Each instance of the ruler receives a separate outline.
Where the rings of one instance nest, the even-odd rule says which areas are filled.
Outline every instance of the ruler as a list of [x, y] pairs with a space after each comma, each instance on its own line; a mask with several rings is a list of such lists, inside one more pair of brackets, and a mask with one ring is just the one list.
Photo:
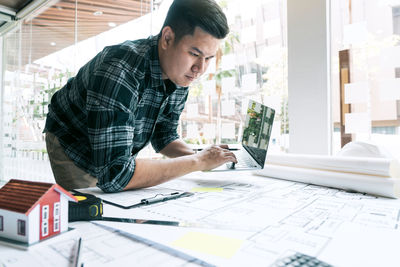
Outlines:
[[108, 226], [92, 221], [92, 223], [96, 225], [106, 229], [113, 232], [116, 232], [133, 240], [147, 245], [156, 249], [164, 252], [175, 257], [177, 257], [187, 261], [191, 263], [197, 264], [201, 266], [211, 267], [215, 267], [216, 266], [198, 258], [190, 255], [168, 246], [162, 244], [134, 234], [125, 231], [109, 226]]

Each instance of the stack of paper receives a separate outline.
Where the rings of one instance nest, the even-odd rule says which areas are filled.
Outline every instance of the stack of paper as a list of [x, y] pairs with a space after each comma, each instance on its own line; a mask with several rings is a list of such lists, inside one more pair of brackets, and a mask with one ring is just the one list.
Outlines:
[[400, 166], [398, 161], [393, 159], [365, 157], [324, 156], [316, 155], [290, 154], [285, 154], [281, 155], [268, 155], [264, 169], [256, 172], [259, 175], [325, 186], [366, 193], [395, 198], [400, 197]]

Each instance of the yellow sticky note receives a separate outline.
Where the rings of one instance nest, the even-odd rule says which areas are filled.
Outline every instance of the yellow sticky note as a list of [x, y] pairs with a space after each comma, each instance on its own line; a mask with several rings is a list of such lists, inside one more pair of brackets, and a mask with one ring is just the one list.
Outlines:
[[222, 192], [223, 190], [223, 188], [218, 188], [202, 187], [195, 187], [197, 188], [192, 188], [191, 191], [194, 192]]
[[215, 235], [208, 234], [197, 232], [188, 232], [180, 238], [174, 241], [171, 245], [195, 251], [203, 253], [217, 256], [229, 259], [238, 251], [243, 242], [243, 240]]

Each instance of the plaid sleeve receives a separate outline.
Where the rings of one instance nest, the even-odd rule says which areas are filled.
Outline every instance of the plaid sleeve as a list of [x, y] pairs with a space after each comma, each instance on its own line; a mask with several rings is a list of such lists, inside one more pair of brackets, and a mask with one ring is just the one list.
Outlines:
[[96, 176], [98, 180], [97, 186], [105, 192], [117, 192], [122, 190], [128, 183], [133, 175], [135, 168], [135, 156], [131, 155], [134, 132], [134, 123], [135, 119], [134, 112], [137, 102], [137, 90], [138, 83], [134, 78], [133, 74], [121, 68], [105, 64], [102, 64], [102, 66], [98, 67], [91, 77], [90, 90], [87, 91], [87, 101], [88, 135], [91, 148], [91, 159], [95, 169]]
[[181, 90], [176, 90], [169, 98], [168, 103], [164, 111], [159, 117], [153, 134], [151, 139], [151, 143], [154, 149], [157, 153], [163, 149], [167, 145], [173, 141], [180, 138], [177, 132], [177, 128], [179, 123], [179, 118], [184, 108], [188, 95], [188, 90], [183, 88], [179, 89]]

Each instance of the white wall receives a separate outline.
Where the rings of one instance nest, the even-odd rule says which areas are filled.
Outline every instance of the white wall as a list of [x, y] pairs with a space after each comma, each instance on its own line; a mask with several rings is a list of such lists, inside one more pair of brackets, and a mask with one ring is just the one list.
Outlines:
[[40, 228], [40, 204], [38, 204], [30, 213], [28, 217], [29, 223], [29, 225], [27, 222], [27, 234], [29, 237], [29, 244], [39, 242]]
[[329, 50], [328, 12], [329, 0], [287, 0], [287, 6], [288, 28], [288, 87], [289, 109], [289, 141], [290, 143], [289, 152], [294, 153], [319, 154], [330, 154], [331, 150], [331, 123], [330, 114], [331, 104], [330, 100], [329, 79], [330, 75], [329, 66]]
[[60, 233], [68, 230], [68, 200], [62, 195], [64, 194], [60, 194]]
[[[23, 214], [10, 211], [6, 210], [0, 210], [0, 216], [3, 216], [3, 231], [0, 231], [0, 236], [6, 238], [16, 240], [18, 241], [27, 243], [29, 234], [28, 227], [29, 229], [28, 222], [28, 217]], [[25, 220], [26, 224], [26, 235], [24, 236], [18, 235], [18, 231], [17, 227], [18, 227], [17, 221], [18, 219]]]

